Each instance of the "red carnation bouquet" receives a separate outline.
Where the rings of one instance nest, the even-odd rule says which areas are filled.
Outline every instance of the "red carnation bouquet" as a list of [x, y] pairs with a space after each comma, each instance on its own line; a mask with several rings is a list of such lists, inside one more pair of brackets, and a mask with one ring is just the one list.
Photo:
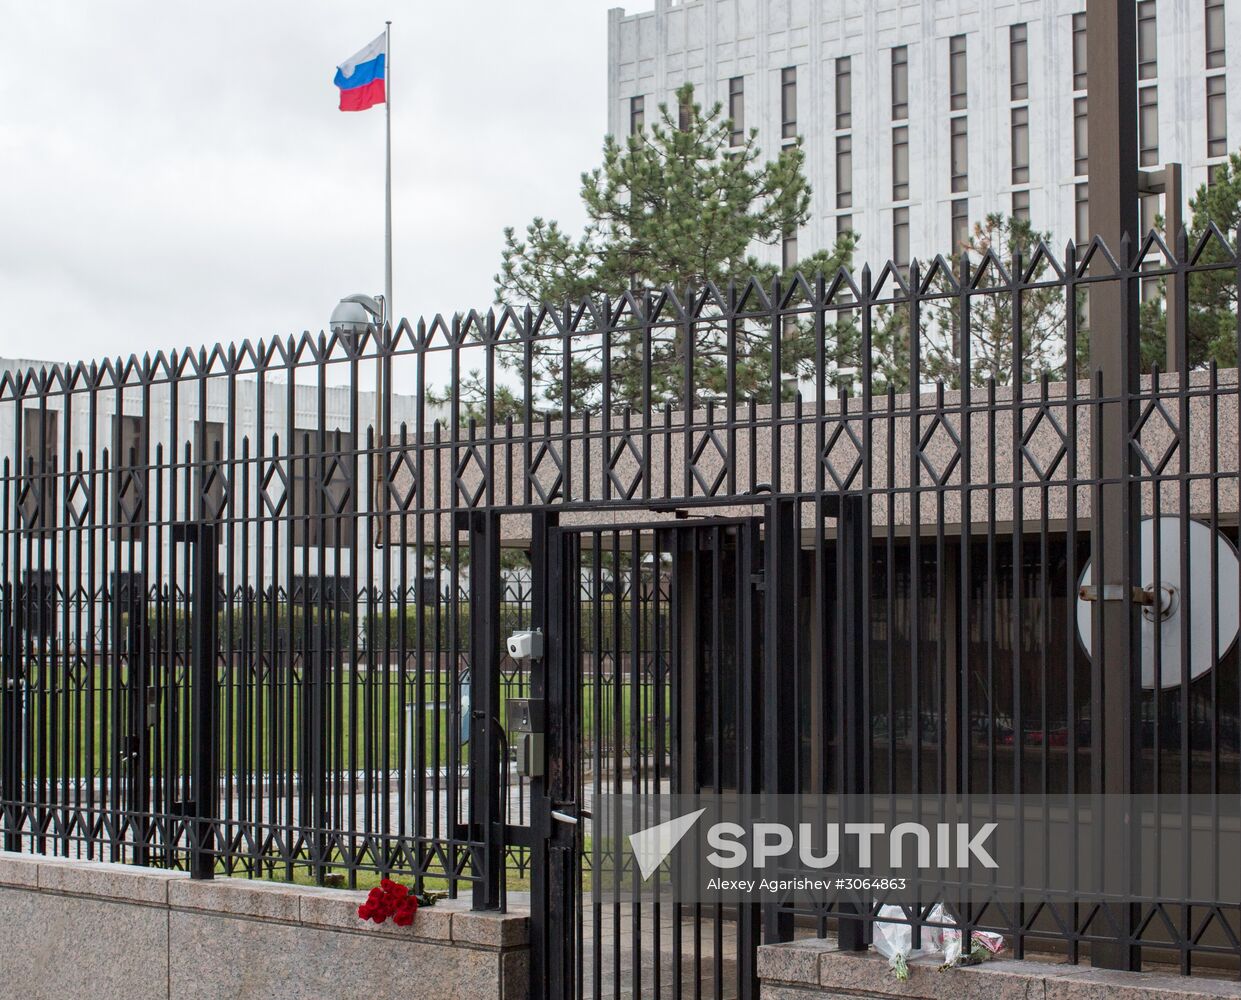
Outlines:
[[405, 927], [412, 925], [419, 906], [434, 905], [434, 897], [430, 894], [421, 896], [411, 891], [406, 885], [384, 878], [379, 886], [371, 889], [366, 900], [357, 910], [360, 919], [382, 924], [391, 918], [397, 926]]

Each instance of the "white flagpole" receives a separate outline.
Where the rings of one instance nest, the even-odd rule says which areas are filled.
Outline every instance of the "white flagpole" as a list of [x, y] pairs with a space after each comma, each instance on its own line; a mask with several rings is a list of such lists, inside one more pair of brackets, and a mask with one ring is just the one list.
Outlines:
[[[390, 33], [392, 21], [386, 21], [384, 67], [386, 153], [385, 198], [385, 271], [383, 316], [380, 321], [394, 327], [392, 248], [392, 178], [391, 155], [391, 102], [392, 98]], [[383, 407], [387, 386], [385, 357], [380, 351], [377, 355], [376, 386], [376, 405], [375, 424], [376, 444], [380, 443], [381, 429], [383, 425]]]
[[385, 38], [385, 105], [386, 127], [386, 192], [385, 215], [385, 296], [386, 312], [390, 323], [393, 319], [392, 300], [393, 283], [392, 272], [392, 179], [391, 156], [391, 100], [392, 96], [391, 75], [391, 21], [386, 21]]
[[[386, 151], [385, 161], [385, 274], [383, 307], [381, 319], [381, 337], [383, 324], [394, 326], [392, 250], [392, 179], [391, 156], [391, 107], [392, 93], [391, 70], [391, 20], [385, 22], [384, 78]], [[374, 444], [381, 449], [385, 441], [383, 433], [385, 395], [389, 391], [390, 369], [385, 352], [377, 346]], [[386, 464], [381, 450], [380, 459], [376, 464], [376, 506], [381, 512], [386, 511]]]

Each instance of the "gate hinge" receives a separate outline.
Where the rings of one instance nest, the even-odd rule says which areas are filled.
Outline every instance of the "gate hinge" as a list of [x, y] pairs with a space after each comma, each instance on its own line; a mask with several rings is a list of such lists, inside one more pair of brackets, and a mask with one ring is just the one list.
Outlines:
[[751, 583], [754, 588], [761, 591], [766, 591], [766, 571], [762, 570], [751, 574]]

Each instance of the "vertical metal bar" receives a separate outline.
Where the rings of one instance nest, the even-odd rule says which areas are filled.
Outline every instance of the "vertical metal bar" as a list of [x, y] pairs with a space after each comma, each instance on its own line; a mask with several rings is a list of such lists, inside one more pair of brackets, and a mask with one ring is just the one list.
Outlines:
[[[797, 602], [793, 569], [798, 553], [798, 524], [799, 504], [794, 499], [778, 498], [766, 504], [766, 540], [763, 611], [765, 616], [764, 659], [762, 672], [763, 712], [762, 786], [754, 789], [772, 795], [796, 793], [797, 728], [789, 723], [797, 714], [797, 696], [793, 649], [795, 630], [787, 625]], [[763, 903], [764, 939], [769, 943], [793, 940], [793, 912], [781, 908], [777, 902]]]
[[974, 478], [972, 461], [974, 384], [972, 378], [971, 262], [968, 254], [961, 254], [958, 277], [957, 325], [959, 334], [960, 396], [959, 430], [961, 462], [961, 536], [956, 562], [959, 571], [956, 577], [954, 599], [957, 606], [959, 663], [950, 665], [954, 675], [950, 682], [957, 695], [958, 741], [955, 748], [959, 790], [963, 795], [972, 792], [971, 689], [971, 640], [972, 628], [970, 600], [973, 565], [972, 553], [973, 491]]
[[[629, 730], [627, 742], [625, 733], [618, 734], [617, 747], [624, 748], [628, 742], [629, 757], [629, 789], [636, 803], [643, 790], [642, 785], [643, 767], [642, 658], [645, 651], [642, 639], [642, 531], [632, 531], [629, 535]], [[630, 891], [630, 938], [635, 956], [642, 957], [642, 882], [634, 878]], [[636, 996], [642, 996], [642, 962], [637, 960], [633, 965], [632, 989]]]
[[[1101, 454], [1092, 515], [1095, 585], [1126, 584], [1138, 564], [1138, 508], [1134, 501], [1135, 459], [1128, 439], [1137, 415], [1134, 395], [1138, 378], [1138, 281], [1132, 278], [1127, 242], [1138, 229], [1136, 6], [1129, 0], [1091, 0], [1087, 10], [1088, 113], [1091, 227], [1117, 255], [1122, 274], [1092, 286], [1091, 364], [1101, 380], [1102, 398], [1093, 435]], [[1121, 796], [1133, 788], [1135, 732], [1133, 656], [1139, 651], [1138, 621], [1131, 600], [1100, 602], [1092, 652], [1100, 694], [1100, 715], [1092, 718], [1095, 759], [1102, 771], [1102, 792]], [[1114, 944], [1094, 943], [1093, 963], [1108, 968], [1139, 969], [1141, 952], [1133, 945], [1135, 915], [1131, 906], [1108, 908], [1117, 931]], [[1106, 850], [1105, 889], [1126, 894], [1128, 850]], [[1118, 827], [1106, 841], [1119, 846], [1131, 830], [1127, 815], [1114, 817]], [[1108, 531], [1102, 531], [1102, 511], [1107, 511]]]
[[191, 548], [193, 571], [191, 621], [191, 708], [193, 737], [191, 747], [191, 798], [184, 804], [191, 826], [190, 874], [193, 879], [213, 879], [216, 865], [215, 822], [218, 814], [216, 649], [217, 559], [217, 534], [215, 525], [203, 521], [175, 526], [172, 540], [187, 542]]
[[[724, 745], [726, 694], [722, 689], [725, 625], [720, 605], [724, 590], [723, 553], [723, 530], [719, 525], [702, 529], [707, 539], [708, 566], [711, 582], [709, 605], [704, 606], [700, 594], [694, 598], [698, 604], [699, 620], [703, 621], [710, 644], [710, 656], [706, 668], [710, 675], [711, 711], [712, 781], [711, 789], [717, 797], [723, 793], [725, 786], [726, 751]], [[723, 904], [718, 902], [713, 906], [711, 968], [712, 997], [716, 1000], [723, 1000], [723, 925], [725, 917]], [[696, 542], [695, 546], [701, 556], [702, 547]]]
[[[773, 602], [767, 588], [768, 576], [760, 588], [758, 580], [763, 568], [757, 520], [753, 518], [737, 529], [734, 588], [738, 618], [736, 633], [738, 645], [735, 655], [737, 689], [733, 694], [737, 707], [738, 753], [737, 780], [739, 793], [753, 795], [766, 790], [764, 769], [764, 730], [770, 733], [768, 712], [755, 710], [762, 703], [766, 678], [778, 674], [780, 686], [792, 691], [788, 712], [778, 728], [788, 733], [784, 770], [788, 777], [788, 792], [796, 792], [796, 727], [788, 722], [796, 716], [796, 691], [793, 659], [767, 659], [763, 639], [767, 609]], [[792, 913], [779, 914], [777, 904], [740, 903], [737, 916], [737, 997], [741, 1000], [758, 1000], [759, 980], [756, 966], [757, 950], [764, 939], [763, 926], [771, 918], [778, 936], [766, 935], [767, 942], [792, 939]], [[791, 500], [785, 502], [794, 529], [799, 505]], [[796, 606], [796, 590], [792, 588], [791, 600], [783, 606], [785, 613]], [[798, 555], [795, 531], [785, 532], [792, 537], [794, 560]], [[655, 957], [656, 965], [661, 959], [657, 950]], [[795, 632], [787, 627], [782, 632]]]
[[543, 939], [532, 940], [531, 997], [547, 1000], [573, 996], [577, 965], [580, 844], [579, 825], [569, 828], [551, 820], [552, 809], [581, 808], [578, 774], [581, 664], [575, 626], [579, 584], [574, 547], [576, 536], [565, 534], [555, 527], [555, 514], [541, 512], [535, 516], [532, 559], [536, 576], [534, 620], [545, 623], [545, 658], [538, 671], [532, 671], [532, 695], [546, 697], [545, 718], [561, 720], [559, 725], [548, 728], [546, 739], [546, 776], [532, 790], [532, 830], [536, 876], [532, 880], [532, 922], [543, 929]]
[[[868, 543], [864, 498], [855, 494], [841, 496], [837, 535], [838, 646], [839, 650], [837, 695], [842, 726], [839, 739], [843, 768], [841, 792], [847, 799], [860, 797], [866, 792], [865, 761], [870, 752], [869, 740], [870, 722], [865, 712], [868, 669], [862, 655], [864, 636], [864, 565]], [[861, 951], [867, 948], [870, 928], [869, 921], [850, 918], [844, 914], [858, 913], [855, 903], [841, 903], [841, 916], [838, 921], [838, 945], [842, 950]], [[888, 565], [889, 577], [894, 566]]]
[[[530, 997], [549, 998], [548, 953], [561, 935], [552, 936], [551, 902], [548, 890], [549, 874], [547, 867], [548, 838], [551, 832], [550, 801], [547, 791], [548, 774], [532, 777], [530, 784], [531, 805], [530, 822], [531, 831], [530, 982]], [[553, 607], [560, 611], [562, 600], [552, 597], [550, 575], [549, 533], [555, 522], [556, 514], [540, 509], [531, 515], [531, 625], [544, 631], [546, 657], [530, 665], [530, 698], [547, 699], [547, 666], [553, 654], [551, 647], [553, 630], [550, 612]], [[550, 771], [552, 748], [548, 746], [547, 770]], [[562, 643], [563, 639], [557, 630], [556, 641]], [[556, 585], [562, 583], [557, 573]], [[558, 645], [554, 655], [561, 653]]]
[[[1164, 168], [1164, 189], [1165, 241], [1175, 257], [1172, 273], [1168, 274], [1166, 281], [1166, 372], [1179, 373], [1187, 356], [1186, 339], [1188, 326], [1186, 313], [1179, 306], [1187, 291], [1188, 277], [1185, 271], [1188, 255], [1184, 248], [1184, 206], [1183, 169], [1181, 163], [1167, 163]], [[1186, 382], [1180, 382], [1181, 393], [1187, 389]]]
[[[591, 703], [591, 755], [592, 789], [595, 802], [604, 793], [604, 766], [603, 741], [604, 719], [602, 662], [604, 656], [602, 590], [603, 557], [601, 532], [595, 531], [589, 534], [591, 542], [590, 585], [591, 670], [590, 677]], [[598, 891], [602, 886], [601, 850], [597, 845], [592, 853], [592, 996], [599, 999], [602, 995], [603, 912]], [[575, 575], [568, 593], [578, 593], [576, 582], [581, 564], [579, 555], [569, 565]], [[595, 844], [599, 845], [602, 839], [596, 833]]]
[[469, 513], [469, 549], [471, 689], [470, 820], [476, 845], [474, 867], [473, 909], [492, 910], [501, 908], [501, 883], [504, 877], [504, 842], [501, 768], [507, 768], [507, 761], [502, 761], [495, 728], [500, 725], [500, 636], [499, 632], [500, 560], [500, 516], [493, 511]]
[[[611, 620], [611, 713], [609, 721], [611, 726], [611, 770], [608, 787], [610, 793], [617, 795], [623, 792], [624, 766], [623, 719], [623, 621], [622, 617], [623, 587], [622, 551], [619, 531], [608, 532], [610, 540], [610, 563], [612, 575]], [[611, 907], [612, 932], [611, 936], [613, 993], [614, 1000], [622, 1000], [622, 917], [621, 888], [623, 873], [619, 854], [615, 846], [612, 850]], [[622, 836], [621, 815], [615, 810], [611, 833], [614, 844], [620, 845]]]

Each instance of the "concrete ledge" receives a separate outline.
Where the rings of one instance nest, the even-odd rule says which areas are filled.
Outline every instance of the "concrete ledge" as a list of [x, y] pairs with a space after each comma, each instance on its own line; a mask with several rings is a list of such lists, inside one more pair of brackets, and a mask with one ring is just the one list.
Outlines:
[[874, 952], [842, 952], [831, 941], [814, 939], [760, 947], [757, 964], [763, 1000], [838, 1000], [845, 997], [910, 998], [937, 1000], [1028, 998], [1035, 1000], [1191, 1000], [1198, 998], [1241, 998], [1241, 982], [1093, 969], [1089, 967], [1033, 961], [1000, 960], [940, 972], [937, 960], [919, 959], [909, 963], [909, 980], [898, 981], [883, 957]]
[[0, 852], [0, 885], [34, 888], [38, 886], [38, 862], [29, 856]]
[[226, 878], [219, 878], [211, 880], [196, 880], [188, 879], [168, 885], [168, 904], [174, 908], [208, 911], [233, 916], [241, 916], [279, 921], [294, 924], [300, 923], [300, 904], [302, 893], [296, 885]]
[[465, 900], [455, 900], [445, 909], [452, 913], [452, 939], [454, 943], [470, 944], [493, 948], [508, 948], [529, 945], [528, 920], [506, 920], [495, 914], [470, 910]]
[[5, 983], [14, 995], [52, 1000], [85, 995], [100, 999], [258, 997], [271, 998], [407, 998], [416, 983], [433, 983], [435, 995], [451, 1000], [525, 1000], [529, 987], [528, 918], [525, 912], [475, 913], [460, 899], [421, 909], [411, 927], [363, 922], [356, 913], [367, 892], [225, 878], [196, 882], [181, 872], [0, 852], [0, 936], [5, 942]]
[[166, 906], [169, 901], [169, 885], [177, 881], [189, 882], [187, 874], [102, 862], [84, 862], [68, 863], [59, 859], [52, 861], [41, 861], [38, 865], [38, 889], [47, 891], [117, 900], [129, 903], [143, 903]]

